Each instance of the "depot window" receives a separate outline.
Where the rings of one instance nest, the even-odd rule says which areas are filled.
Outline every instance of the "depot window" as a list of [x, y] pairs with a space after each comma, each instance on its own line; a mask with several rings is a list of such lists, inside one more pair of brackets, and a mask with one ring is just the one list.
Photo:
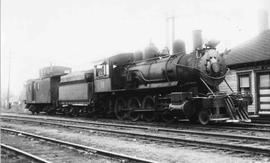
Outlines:
[[242, 93], [251, 93], [251, 74], [249, 73], [244, 73], [236, 75], [238, 76], [238, 91]]

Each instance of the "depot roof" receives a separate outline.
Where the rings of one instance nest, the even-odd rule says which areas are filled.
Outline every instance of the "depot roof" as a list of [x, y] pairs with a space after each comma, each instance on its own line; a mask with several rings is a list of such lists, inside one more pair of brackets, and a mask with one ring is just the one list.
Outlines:
[[255, 37], [231, 49], [230, 53], [227, 55], [226, 56], [226, 62], [229, 66], [245, 64], [250, 63], [261, 62], [265, 62], [269, 63], [270, 59], [270, 30], [266, 30]]

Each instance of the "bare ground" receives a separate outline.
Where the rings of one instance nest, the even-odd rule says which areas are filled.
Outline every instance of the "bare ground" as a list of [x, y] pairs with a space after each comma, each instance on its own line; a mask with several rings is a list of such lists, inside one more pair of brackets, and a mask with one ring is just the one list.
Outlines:
[[257, 155], [253, 157], [248, 156], [245, 154], [233, 153], [229, 151], [223, 151], [212, 149], [203, 148], [184, 145], [161, 144], [156, 142], [152, 142], [134, 139], [112, 135], [104, 134], [98, 134], [94, 131], [90, 132], [88, 131], [84, 131], [69, 129], [58, 128], [50, 126], [34, 126], [27, 124], [11, 124], [4, 122], [2, 124], [3, 127], [11, 127], [15, 129], [31, 132], [39, 134], [64, 140], [67, 140], [72, 142], [112, 151], [147, 159], [154, 160], [160, 162], [169, 162], [192, 163], [196, 163], [200, 162], [204, 163], [215, 162], [235, 162], [239, 163], [248, 162], [270, 162], [270, 158], [265, 157], [261, 157]]

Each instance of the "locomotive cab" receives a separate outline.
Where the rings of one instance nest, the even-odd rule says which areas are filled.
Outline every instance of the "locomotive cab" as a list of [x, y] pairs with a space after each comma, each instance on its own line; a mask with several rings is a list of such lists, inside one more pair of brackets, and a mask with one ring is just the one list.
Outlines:
[[110, 73], [111, 75], [111, 68], [110, 70], [111, 64], [110, 66], [109, 60], [106, 60], [101, 63], [94, 66], [94, 78], [95, 92], [107, 92], [111, 91], [111, 78]]

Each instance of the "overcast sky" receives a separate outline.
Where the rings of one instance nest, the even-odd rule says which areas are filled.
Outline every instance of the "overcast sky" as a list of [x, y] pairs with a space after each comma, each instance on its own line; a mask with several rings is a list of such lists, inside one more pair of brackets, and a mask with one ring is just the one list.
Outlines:
[[166, 15], [176, 15], [176, 37], [185, 41], [187, 45], [187, 49], [191, 50], [191, 32], [195, 29], [203, 29], [203, 38], [208, 39], [214, 38], [221, 40], [220, 49], [230, 48], [258, 34], [258, 27], [257, 18], [258, 10], [263, 8], [270, 11], [270, 1], [255, 0], [164, 0], [1, 0], [1, 89], [3, 93], [7, 88], [9, 55], [11, 55], [11, 92], [18, 95], [24, 83], [27, 79], [38, 77], [38, 69], [51, 64], [56, 65], [71, 66], [73, 70], [90, 69], [90, 62], [116, 54], [120, 52], [132, 52], [136, 50], [142, 50], [151, 41], [161, 50], [166, 44]]

